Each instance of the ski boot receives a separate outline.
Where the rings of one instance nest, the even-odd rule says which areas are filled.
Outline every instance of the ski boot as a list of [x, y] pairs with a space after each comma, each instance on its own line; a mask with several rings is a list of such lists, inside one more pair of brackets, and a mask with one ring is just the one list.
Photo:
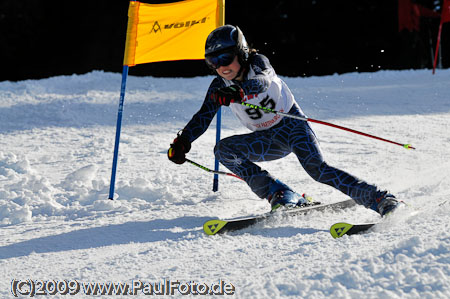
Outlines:
[[282, 206], [289, 209], [292, 208], [303, 207], [311, 205], [319, 204], [312, 201], [311, 197], [305, 195], [301, 195], [293, 191], [286, 185], [278, 180], [276, 180], [271, 185], [269, 193], [268, 200], [271, 205], [271, 211], [273, 212]]
[[381, 191], [377, 192], [377, 197], [375, 201], [370, 208], [375, 211], [377, 212], [383, 217], [388, 214], [391, 213], [401, 205], [405, 203], [402, 202], [397, 200], [394, 195], [391, 194], [386, 191], [380, 192]]

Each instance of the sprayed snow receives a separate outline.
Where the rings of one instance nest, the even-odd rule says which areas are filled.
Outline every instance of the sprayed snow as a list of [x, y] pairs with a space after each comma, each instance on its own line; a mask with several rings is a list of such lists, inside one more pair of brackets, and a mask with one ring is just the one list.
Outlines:
[[[318, 298], [450, 298], [450, 186], [449, 171], [450, 89], [450, 70], [440, 70], [433, 76], [429, 70], [417, 71], [386, 71], [307, 78], [284, 78], [307, 115], [415, 146], [418, 150], [412, 151], [331, 128], [313, 124], [328, 162], [391, 191], [421, 212], [413, 217], [403, 214], [378, 227], [372, 233], [333, 240], [327, 231], [330, 224], [342, 220], [363, 222], [379, 219], [376, 214], [361, 207], [334, 213], [316, 213], [288, 220], [275, 220], [227, 235], [210, 237], [203, 234], [201, 224], [211, 217], [227, 218], [266, 212], [269, 204], [255, 196], [243, 182], [229, 177], [220, 178], [220, 192], [212, 193], [212, 175], [190, 165], [177, 166], [166, 159], [166, 151], [169, 144], [200, 106], [211, 78], [169, 79], [146, 77], [129, 77], [127, 86], [115, 197], [113, 202], [108, 197], [120, 81], [121, 75], [101, 72], [18, 82], [0, 82], [0, 267], [0, 297], [11, 297], [10, 284], [12, 279], [44, 279], [107, 282], [128, 282], [134, 280], [160, 282], [164, 279], [213, 283], [223, 280], [236, 286], [235, 298], [274, 298], [289, 297]], [[332, 188], [317, 183], [307, 176], [294, 156], [260, 165], [294, 188], [325, 203], [347, 198]], [[215, 134], [213, 126], [193, 144], [189, 158], [212, 168]], [[223, 137], [246, 132], [226, 108], [223, 115]]]

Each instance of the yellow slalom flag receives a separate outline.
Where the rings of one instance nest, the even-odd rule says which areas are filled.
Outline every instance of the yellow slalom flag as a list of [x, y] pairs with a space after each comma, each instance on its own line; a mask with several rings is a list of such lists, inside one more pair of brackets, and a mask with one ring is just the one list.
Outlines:
[[204, 59], [204, 48], [207, 37], [211, 31], [224, 24], [224, 0], [185, 0], [185, 1], [163, 4], [151, 4], [141, 3], [137, 1], [130, 1], [128, 16], [128, 21], [124, 60], [124, 65], [131, 66], [138, 64], [162, 61]]

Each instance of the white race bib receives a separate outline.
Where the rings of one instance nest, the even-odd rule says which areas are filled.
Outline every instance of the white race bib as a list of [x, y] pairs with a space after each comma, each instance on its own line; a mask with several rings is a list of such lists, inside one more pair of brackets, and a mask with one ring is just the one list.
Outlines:
[[[264, 107], [281, 112], [287, 113], [292, 107], [294, 103], [294, 98], [288, 87], [279, 77], [275, 75], [268, 89], [264, 92], [258, 94], [248, 95], [242, 100], [248, 103]], [[258, 131], [267, 129], [274, 126], [280, 122], [283, 116], [268, 112], [258, 109], [252, 108], [237, 104], [231, 104], [230, 107], [232, 111], [241, 122], [248, 128], [253, 131]], [[253, 72], [249, 72], [249, 79], [251, 79], [250, 74]]]

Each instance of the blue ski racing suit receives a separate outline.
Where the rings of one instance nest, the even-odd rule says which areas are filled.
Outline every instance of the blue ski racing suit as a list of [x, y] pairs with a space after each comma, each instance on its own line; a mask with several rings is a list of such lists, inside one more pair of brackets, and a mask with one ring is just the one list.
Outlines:
[[[294, 119], [232, 103], [230, 108], [237, 118], [253, 132], [246, 134], [233, 136], [219, 140], [214, 149], [214, 153], [219, 162], [244, 180], [255, 194], [261, 198], [268, 198], [270, 187], [275, 180], [269, 173], [253, 162], [273, 161], [294, 153], [305, 170], [314, 180], [336, 188], [367, 208], [373, 206], [377, 197], [384, 193], [375, 186], [359, 179], [348, 173], [329, 165], [325, 162], [316, 137], [308, 122], [302, 120]], [[239, 85], [245, 93], [244, 102], [299, 116], [305, 116], [288, 87], [276, 74], [268, 59], [264, 55], [255, 54], [250, 57], [243, 81], [227, 80], [217, 75], [210, 85], [203, 103], [200, 109], [183, 129], [181, 135], [191, 143], [205, 132], [220, 107], [211, 98], [212, 94], [220, 88], [232, 85]]]

